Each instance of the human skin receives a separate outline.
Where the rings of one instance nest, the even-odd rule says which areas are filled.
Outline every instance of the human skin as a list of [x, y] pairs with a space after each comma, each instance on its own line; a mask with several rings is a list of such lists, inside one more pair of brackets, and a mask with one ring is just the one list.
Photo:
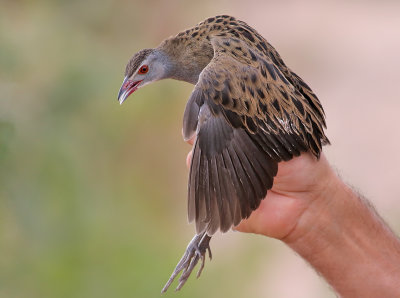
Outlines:
[[[400, 297], [400, 241], [380, 217], [369, 203], [345, 184], [336, 174], [323, 154], [318, 160], [309, 153], [305, 153], [289, 161], [279, 163], [277, 176], [275, 177], [273, 187], [268, 192], [266, 197], [248, 219], [242, 221], [235, 229], [242, 232], [254, 233], [281, 240], [295, 251], [323, 276], [326, 280], [341, 297]], [[189, 153], [187, 161], [189, 165], [191, 153]]]

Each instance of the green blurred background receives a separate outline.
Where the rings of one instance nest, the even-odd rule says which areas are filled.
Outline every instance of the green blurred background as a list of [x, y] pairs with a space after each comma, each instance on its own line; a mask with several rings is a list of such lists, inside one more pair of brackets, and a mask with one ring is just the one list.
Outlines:
[[[386, 9], [376, 1], [349, 4], [345, 1], [331, 1], [322, 4], [318, 1], [289, 1], [278, 4], [271, 1], [97, 1], [0, 1], [0, 297], [159, 297], [161, 289], [194, 233], [194, 227], [186, 223], [187, 172], [184, 160], [190, 148], [181, 138], [181, 124], [184, 105], [192, 89], [190, 84], [169, 80], [141, 89], [120, 106], [116, 99], [126, 63], [133, 53], [145, 47], [154, 47], [163, 39], [212, 15], [228, 13], [246, 21], [271, 41], [291, 67], [313, 86], [327, 110], [329, 134], [332, 144], [326, 154], [341, 171], [343, 176], [364, 190], [395, 229], [399, 226], [396, 200], [400, 194], [396, 186], [400, 161], [397, 153], [399, 132], [385, 127], [398, 127], [399, 92], [391, 91], [398, 68], [399, 41], [392, 38], [400, 26], [395, 13], [400, 7], [397, 1], [385, 1]], [[215, 259], [207, 264], [200, 280], [191, 278], [181, 292], [174, 293], [172, 288], [164, 297], [334, 297], [327, 285], [279, 241], [232, 232], [215, 238], [211, 244]], [[382, 182], [376, 183], [376, 175], [359, 174], [367, 159], [372, 173], [380, 172]], [[371, 139], [371, 133], [387, 137], [384, 148]]]

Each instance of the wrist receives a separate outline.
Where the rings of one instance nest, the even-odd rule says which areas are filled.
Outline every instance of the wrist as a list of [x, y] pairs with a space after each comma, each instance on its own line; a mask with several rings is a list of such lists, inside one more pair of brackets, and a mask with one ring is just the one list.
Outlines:
[[342, 201], [342, 197], [347, 197], [351, 190], [341, 180], [336, 174], [323, 156], [315, 170], [319, 172], [315, 174], [315, 182], [311, 184], [305, 192], [299, 194], [298, 199], [307, 202], [307, 206], [299, 217], [296, 224], [290, 232], [281, 240], [290, 246], [301, 246], [302, 243], [311, 243], [307, 241], [324, 241], [320, 238], [320, 234], [326, 235], [328, 229], [336, 230], [338, 227], [334, 227], [336, 220], [341, 213], [341, 206], [345, 205]]
[[342, 297], [374, 297], [379, 293], [386, 297], [395, 297], [399, 296], [400, 270], [400, 245], [398, 239], [376, 214], [373, 209], [335, 175], [329, 178], [329, 182], [321, 190], [320, 195], [315, 197], [310, 206], [301, 216], [296, 227], [283, 241], [312, 265], [335, 289]]
[[297, 224], [287, 236], [281, 240], [298, 252], [299, 250], [306, 254], [315, 255], [330, 243], [328, 241], [332, 233], [338, 232], [342, 227], [338, 226], [344, 222], [337, 222], [338, 219], [342, 217], [341, 210], [344, 206], [342, 200], [343, 196], [347, 196], [351, 191], [336, 175], [332, 170], [326, 175], [324, 181], [319, 182], [310, 192], [303, 194], [310, 197], [308, 206], [298, 219]]

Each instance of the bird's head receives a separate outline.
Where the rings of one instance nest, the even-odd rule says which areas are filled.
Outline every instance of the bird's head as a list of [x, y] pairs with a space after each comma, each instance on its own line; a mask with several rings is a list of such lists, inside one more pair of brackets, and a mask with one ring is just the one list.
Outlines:
[[126, 67], [125, 77], [118, 95], [118, 101], [122, 104], [128, 96], [138, 89], [149, 83], [165, 78], [167, 75], [169, 67], [169, 63], [168, 58], [165, 53], [164, 53], [158, 49], [143, 49], [134, 55], [129, 61]]

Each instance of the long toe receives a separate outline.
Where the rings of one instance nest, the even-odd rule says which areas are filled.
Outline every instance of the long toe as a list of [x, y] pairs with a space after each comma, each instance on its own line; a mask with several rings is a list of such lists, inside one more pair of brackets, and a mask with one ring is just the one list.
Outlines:
[[176, 289], [176, 291], [180, 290], [186, 282], [191, 274], [191, 273], [201, 258], [202, 262], [200, 268], [196, 276], [199, 277], [204, 267], [205, 261], [205, 256], [208, 249], [209, 255], [211, 260], [211, 252], [209, 244], [211, 237], [204, 233], [197, 235], [192, 239], [187, 248], [184, 254], [162, 290], [162, 293], [166, 292], [176, 277], [181, 271], [182, 273], [179, 279], [179, 283]]

